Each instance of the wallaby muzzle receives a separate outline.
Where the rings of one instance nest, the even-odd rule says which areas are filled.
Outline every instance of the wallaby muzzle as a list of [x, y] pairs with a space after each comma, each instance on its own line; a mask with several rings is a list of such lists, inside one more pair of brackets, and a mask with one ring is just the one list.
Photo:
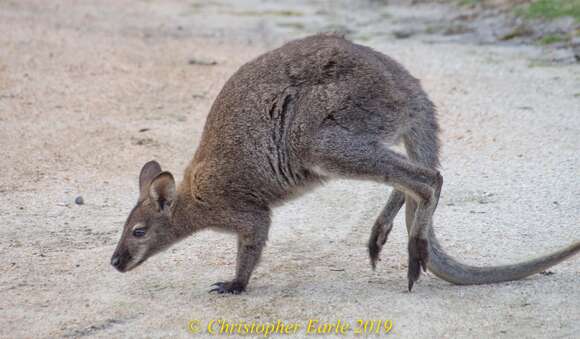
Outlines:
[[[128, 270], [128, 265], [131, 261], [133, 259], [129, 252], [125, 251], [121, 252], [117, 250], [118, 251], [115, 251], [112, 257], [110, 262], [113, 267], [118, 270], [118, 271], [123, 273], [127, 271], [133, 267], [129, 267], [129, 269]], [[135, 267], [136, 265], [132, 266]]]

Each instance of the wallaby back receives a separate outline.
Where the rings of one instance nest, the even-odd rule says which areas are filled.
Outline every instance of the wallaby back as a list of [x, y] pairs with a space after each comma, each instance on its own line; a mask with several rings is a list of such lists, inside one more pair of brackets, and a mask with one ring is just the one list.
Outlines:
[[395, 61], [367, 47], [357, 45], [335, 34], [321, 34], [290, 42], [280, 48], [273, 50], [244, 65], [227, 81], [210, 110], [199, 147], [192, 162], [192, 169], [202, 164], [204, 168], [219, 171], [221, 178], [213, 178], [207, 186], [224, 188], [234, 182], [236, 191], [252, 191], [257, 202], [268, 204], [285, 199], [297, 187], [319, 182], [320, 177], [311, 171], [310, 149], [320, 138], [320, 130], [330, 123], [343, 126], [355, 134], [379, 137], [390, 145], [396, 141], [410, 128], [426, 120], [433, 133], [438, 131], [431, 103], [417, 80]]

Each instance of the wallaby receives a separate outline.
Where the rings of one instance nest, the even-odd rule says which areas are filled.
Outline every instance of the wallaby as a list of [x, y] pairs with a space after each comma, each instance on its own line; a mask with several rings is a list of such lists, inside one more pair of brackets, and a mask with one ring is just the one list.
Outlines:
[[[487, 284], [520, 279], [548, 268], [579, 252], [580, 241], [555, 253], [519, 264], [491, 267], [473, 267], [458, 262], [443, 251], [433, 232], [432, 219], [440, 194], [443, 180], [438, 171], [440, 142], [435, 108], [418, 81], [394, 60], [370, 48], [359, 45], [333, 34], [321, 34], [290, 42], [242, 66], [226, 83], [211, 107], [198, 149], [184, 173], [183, 181], [177, 187], [173, 176], [154, 161], [144, 164], [139, 177], [140, 195], [125, 224], [121, 238], [110, 262], [121, 273], [133, 269], [150, 257], [189, 235], [206, 228], [225, 230], [237, 233], [238, 245], [236, 272], [233, 280], [214, 284], [210, 292], [237, 294], [245, 290], [268, 237], [272, 208], [330, 179], [339, 177], [377, 181], [392, 186], [394, 190], [372, 228], [368, 247], [373, 270], [400, 208], [406, 204], [406, 223], [408, 234], [408, 288], [410, 292], [422, 270], [428, 269], [440, 278], [455, 284]], [[403, 141], [407, 157], [388, 148]]]

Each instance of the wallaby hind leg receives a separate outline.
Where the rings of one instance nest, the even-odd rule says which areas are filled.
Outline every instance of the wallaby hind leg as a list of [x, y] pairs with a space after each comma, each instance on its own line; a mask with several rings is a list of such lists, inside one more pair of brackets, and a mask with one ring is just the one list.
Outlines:
[[[406, 208], [405, 211], [405, 219], [407, 231], [409, 235], [411, 235], [411, 231], [413, 227], [415, 215], [417, 209], [417, 205], [413, 198], [408, 194], [404, 199], [404, 203]], [[438, 202], [440, 195], [443, 181], [441, 179], [435, 190], [436, 201]], [[434, 208], [436, 209], [437, 203]], [[432, 227], [432, 225], [429, 226]]]
[[368, 244], [368, 247], [371, 264], [373, 271], [376, 267], [376, 263], [379, 259], [379, 256], [382, 249], [387, 240], [389, 234], [393, 226], [393, 221], [405, 201], [405, 193], [395, 189], [391, 194], [387, 203], [376, 220], [373, 226]]
[[[409, 196], [405, 197], [405, 193], [395, 190], [391, 194], [387, 203], [374, 225], [371, 234], [368, 245], [371, 264], [374, 270], [380, 253], [393, 226], [392, 222], [398, 213], [403, 204], [406, 204], [406, 223], [408, 234], [411, 235], [412, 229], [417, 207], [416, 202]], [[431, 168], [436, 170], [439, 164], [438, 155], [439, 144], [436, 133], [437, 129], [435, 122], [432, 122], [432, 129], [423, 130], [418, 131], [412, 128], [404, 138], [406, 150], [411, 160], [427, 168]], [[436, 203], [438, 202], [442, 185], [442, 180], [439, 180], [435, 193], [436, 197]]]
[[326, 172], [345, 177], [374, 180], [384, 182], [409, 195], [417, 202], [417, 209], [410, 235], [409, 246], [409, 266], [408, 277], [410, 290], [419, 277], [421, 266], [425, 270], [428, 257], [428, 248], [427, 235], [434, 209], [437, 203], [435, 191], [442, 180], [440, 175], [437, 171], [414, 164], [403, 156], [387, 148], [382, 141], [373, 136], [366, 135], [356, 136], [341, 128], [329, 128], [322, 133], [322, 137], [312, 150], [312, 166], [318, 166]]
[[[411, 128], [403, 138], [406, 152], [412, 161], [422, 166], [436, 170], [439, 166], [439, 152], [438, 127], [434, 113], [425, 116], [427, 120], [422, 122], [423, 128]], [[412, 238], [414, 233], [417, 232], [416, 221], [418, 205], [411, 195], [407, 195], [405, 199], [405, 205], [406, 209], [405, 213], [406, 225], [409, 236]], [[432, 209], [435, 210], [439, 199], [443, 182], [443, 178], [439, 176], [435, 189], [435, 204]], [[419, 226], [424, 232], [428, 232], [433, 227], [431, 218], [428, 227]], [[416, 268], [410, 269], [410, 272]]]

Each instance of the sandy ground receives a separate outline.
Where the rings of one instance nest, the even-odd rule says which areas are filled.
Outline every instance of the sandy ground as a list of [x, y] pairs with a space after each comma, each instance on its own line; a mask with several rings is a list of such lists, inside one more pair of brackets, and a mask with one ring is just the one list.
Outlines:
[[[553, 274], [492, 286], [458, 287], [425, 275], [412, 294], [406, 292], [406, 236], [400, 216], [375, 273], [367, 262], [366, 242], [372, 223], [388, 196], [389, 188], [364, 182], [338, 181], [277, 209], [268, 246], [246, 294], [239, 296], [208, 295], [209, 284], [232, 277], [235, 263], [235, 238], [211, 232], [198, 234], [123, 276], [108, 265], [125, 218], [137, 197], [137, 173], [144, 162], [154, 158], [179, 177], [194, 151], [210, 104], [227, 78], [243, 63], [286, 40], [320, 30], [345, 29], [355, 39], [399, 59], [422, 82], [439, 108], [444, 140], [443, 173], [446, 180], [436, 217], [436, 230], [446, 249], [466, 262], [484, 265], [513, 262], [551, 251], [580, 239], [579, 207], [580, 195], [580, 67], [572, 65], [550, 66], [535, 62], [538, 48], [479, 46], [414, 37], [400, 41], [385, 33], [416, 17], [434, 14], [442, 9], [389, 7], [377, 2], [357, 6], [319, 1], [287, 2], [241, 2], [117, 1], [0, 1], [0, 222], [0, 337], [204, 337], [187, 332], [187, 321], [219, 319], [267, 322], [279, 319], [304, 325], [311, 319], [332, 322], [341, 319], [355, 325], [358, 319], [391, 319], [394, 323], [392, 335], [413, 338], [447, 337], [570, 338], [580, 335], [580, 261], [577, 257], [552, 269]], [[85, 205], [73, 202], [81, 194]], [[296, 336], [306, 335], [303, 327]]]

